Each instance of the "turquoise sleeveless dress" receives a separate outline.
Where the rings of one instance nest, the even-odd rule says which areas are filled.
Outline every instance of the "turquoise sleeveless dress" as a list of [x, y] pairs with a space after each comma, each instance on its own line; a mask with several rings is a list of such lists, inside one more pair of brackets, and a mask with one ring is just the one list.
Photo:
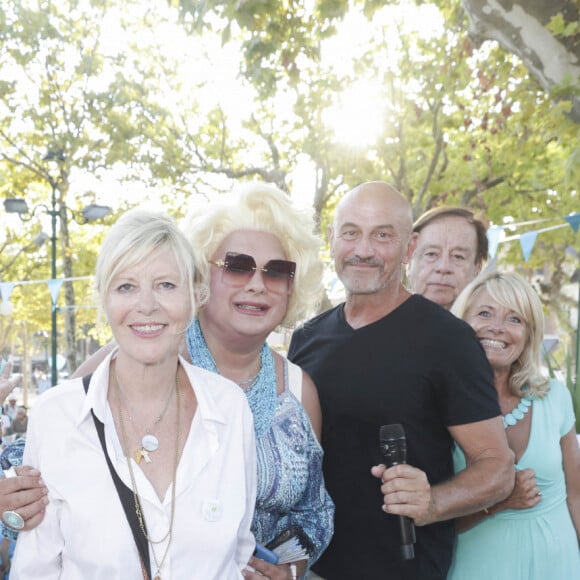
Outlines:
[[[541, 501], [533, 508], [522, 510], [504, 510], [486, 518], [472, 528], [458, 535], [448, 580], [563, 580], [580, 579], [580, 550], [577, 536], [566, 502], [566, 490], [560, 443], [561, 437], [567, 434], [575, 423], [571, 397], [567, 387], [552, 379], [549, 393], [542, 399], [533, 399], [530, 436], [527, 448], [516, 466], [516, 470], [531, 468], [535, 469], [537, 483], [542, 495]], [[465, 469], [465, 459], [461, 449], [457, 447], [454, 453], [455, 472]]]

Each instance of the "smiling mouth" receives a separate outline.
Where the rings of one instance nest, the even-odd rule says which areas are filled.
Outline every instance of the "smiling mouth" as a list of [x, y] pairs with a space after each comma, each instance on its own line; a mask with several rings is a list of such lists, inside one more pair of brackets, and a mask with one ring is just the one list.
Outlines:
[[236, 303], [235, 305], [237, 309], [244, 310], [250, 312], [263, 312], [267, 310], [266, 306], [253, 305], [240, 303]]
[[153, 333], [158, 332], [163, 329], [164, 325], [162, 324], [148, 324], [144, 325], [131, 325], [131, 328], [136, 331], [142, 333]]
[[505, 342], [491, 339], [481, 339], [480, 341], [482, 345], [482, 346], [487, 347], [486, 346], [497, 349], [505, 349], [507, 345]]

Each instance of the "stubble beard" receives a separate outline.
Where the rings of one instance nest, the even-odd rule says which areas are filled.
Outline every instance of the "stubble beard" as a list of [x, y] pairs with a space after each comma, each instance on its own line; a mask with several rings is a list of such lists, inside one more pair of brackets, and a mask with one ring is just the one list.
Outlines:
[[343, 269], [341, 280], [348, 296], [365, 295], [373, 295], [381, 292], [399, 282], [396, 275], [396, 271], [391, 274], [387, 279], [383, 278], [384, 272], [384, 267], [378, 267], [376, 274], [372, 279], [367, 279], [362, 276], [345, 274], [348, 266]]

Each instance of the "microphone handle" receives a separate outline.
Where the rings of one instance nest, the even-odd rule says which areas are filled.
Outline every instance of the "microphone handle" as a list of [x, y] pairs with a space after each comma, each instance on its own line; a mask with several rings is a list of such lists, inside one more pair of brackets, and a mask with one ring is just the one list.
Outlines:
[[413, 559], [415, 555], [414, 550], [414, 545], [416, 541], [414, 522], [409, 517], [400, 515], [399, 520], [401, 550], [402, 558], [405, 560]]
[[[414, 549], [414, 545], [416, 541], [415, 526], [413, 520], [407, 516], [399, 515], [398, 517], [399, 521], [400, 539], [401, 552], [403, 560], [407, 560], [414, 559], [415, 555]], [[404, 461], [400, 462], [393, 462], [389, 467], [403, 463], [407, 463]]]

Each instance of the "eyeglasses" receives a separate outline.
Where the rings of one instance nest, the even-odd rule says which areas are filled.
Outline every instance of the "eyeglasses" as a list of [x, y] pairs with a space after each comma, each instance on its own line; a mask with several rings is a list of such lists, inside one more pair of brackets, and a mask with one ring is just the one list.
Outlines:
[[246, 254], [239, 254], [227, 251], [224, 260], [210, 261], [210, 263], [223, 270], [224, 281], [233, 286], [242, 286], [248, 283], [258, 269], [262, 275], [264, 283], [267, 289], [274, 292], [282, 292], [288, 290], [290, 281], [294, 278], [296, 267], [296, 263], [291, 261], [278, 259], [270, 260], [261, 268], [257, 267], [254, 257]]

